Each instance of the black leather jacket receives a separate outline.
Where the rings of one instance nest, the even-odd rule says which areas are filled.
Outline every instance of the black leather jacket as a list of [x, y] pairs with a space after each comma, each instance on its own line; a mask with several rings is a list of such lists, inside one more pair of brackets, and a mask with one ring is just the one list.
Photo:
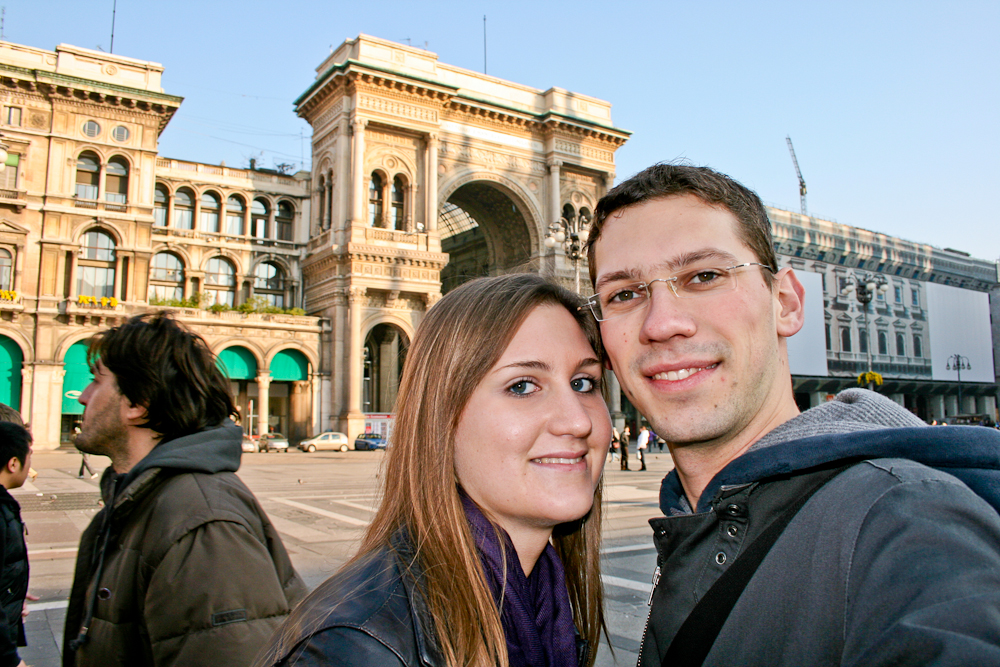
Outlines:
[[[418, 586], [412, 547], [404, 540], [395, 540], [396, 549], [382, 549], [369, 554], [324, 582], [295, 609], [274, 637], [283, 636], [291, 626], [296, 628], [293, 641], [281, 643], [289, 648], [264, 664], [282, 667], [314, 667], [334, 665], [349, 665], [353, 667], [444, 667], [444, 661], [440, 654], [431, 617]], [[265, 652], [273, 655], [276, 641], [272, 637], [272, 646]]]

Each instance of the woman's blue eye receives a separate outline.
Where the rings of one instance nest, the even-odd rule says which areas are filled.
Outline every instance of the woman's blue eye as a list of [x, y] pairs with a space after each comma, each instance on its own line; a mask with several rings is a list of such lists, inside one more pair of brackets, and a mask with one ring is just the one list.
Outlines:
[[513, 384], [508, 390], [517, 395], [526, 395], [532, 393], [536, 388], [536, 384], [528, 380], [522, 380]]
[[583, 393], [587, 393], [593, 391], [595, 388], [595, 383], [593, 379], [583, 377], [585, 378], [576, 378], [571, 381], [571, 388], [575, 391]]

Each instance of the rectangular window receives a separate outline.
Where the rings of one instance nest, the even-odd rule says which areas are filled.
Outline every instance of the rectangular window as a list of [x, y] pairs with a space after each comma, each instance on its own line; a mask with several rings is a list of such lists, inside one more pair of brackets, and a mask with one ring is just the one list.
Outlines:
[[76, 194], [77, 198], [95, 200], [98, 198], [98, 186], [84, 183], [76, 183]]
[[17, 127], [20, 127], [22, 122], [22, 108], [18, 107], [7, 107], [4, 121], [5, 119], [6, 124]]
[[182, 287], [178, 286], [176, 287], [165, 285], [158, 285], [152, 284], [149, 289], [149, 299], [156, 298], [164, 301], [175, 300], [180, 301], [183, 297], [183, 292]]
[[902, 292], [902, 286], [895, 286], [894, 289], [895, 303], [901, 304], [903, 299]]
[[200, 230], [216, 233], [219, 232], [219, 216], [217, 212], [213, 211], [201, 211]]
[[919, 291], [915, 288], [911, 290], [911, 305], [915, 307], [919, 307], [920, 303], [919, 298]]
[[277, 219], [276, 224], [277, 228], [278, 240], [285, 241], [292, 241], [292, 226], [291, 221]]
[[187, 209], [175, 208], [174, 212], [175, 222], [176, 229], [189, 230], [193, 229], [193, 210]]
[[80, 266], [79, 271], [78, 294], [87, 296], [100, 297], [112, 297], [114, 285], [115, 269], [113, 268], [89, 266]]
[[227, 215], [226, 220], [226, 232], [228, 235], [241, 236], [243, 233], [243, 215]]
[[165, 227], [167, 224], [167, 209], [164, 207], [160, 207], [158, 206], [154, 208], [154, 225], [156, 226]]
[[17, 190], [18, 176], [19, 169], [18, 169], [16, 161], [14, 166], [8, 165], [0, 174], [0, 188], [11, 190]]

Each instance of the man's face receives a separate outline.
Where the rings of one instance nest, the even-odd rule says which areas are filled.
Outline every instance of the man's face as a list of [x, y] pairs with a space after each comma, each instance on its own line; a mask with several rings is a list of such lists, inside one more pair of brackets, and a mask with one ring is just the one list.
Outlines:
[[98, 359], [93, 369], [94, 378], [78, 398], [79, 402], [85, 406], [81, 432], [75, 437], [75, 447], [82, 452], [113, 457], [113, 454], [127, 451], [128, 441], [128, 433], [123, 415], [126, 408], [131, 404], [120, 392], [114, 375]]
[[[736, 290], [690, 298], [677, 298], [666, 283], [656, 282], [650, 288], [652, 297], [646, 308], [601, 323], [602, 335], [611, 364], [625, 393], [649, 421], [658, 435], [674, 445], [727, 442], [747, 434], [755, 439], [762, 434], [753, 432], [769, 420], [769, 410], [778, 410], [781, 381], [788, 382], [787, 362], [777, 331], [778, 300], [765, 281], [762, 267], [749, 267], [738, 272]], [[600, 292], [624, 283], [671, 277], [687, 267], [728, 267], [758, 260], [751, 249], [738, 238], [736, 217], [724, 209], [708, 206], [696, 197], [687, 195], [649, 201], [611, 214], [595, 247], [596, 288]]]

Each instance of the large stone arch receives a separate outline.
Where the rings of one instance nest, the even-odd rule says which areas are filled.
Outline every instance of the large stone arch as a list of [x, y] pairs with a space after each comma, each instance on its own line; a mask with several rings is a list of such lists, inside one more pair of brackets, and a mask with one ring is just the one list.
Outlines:
[[413, 338], [413, 329], [401, 318], [386, 316], [369, 319], [365, 324], [364, 331], [362, 387], [362, 408], [367, 413], [390, 413], [394, 411], [402, 370], [410, 344]]
[[443, 184], [440, 193], [440, 208], [438, 226], [442, 241], [442, 250], [449, 253], [450, 259], [441, 274], [442, 292], [446, 292], [469, 279], [486, 275], [495, 275], [518, 270], [539, 270], [539, 249], [543, 219], [537, 203], [528, 190], [515, 180], [495, 173], [475, 171], [465, 173]]

